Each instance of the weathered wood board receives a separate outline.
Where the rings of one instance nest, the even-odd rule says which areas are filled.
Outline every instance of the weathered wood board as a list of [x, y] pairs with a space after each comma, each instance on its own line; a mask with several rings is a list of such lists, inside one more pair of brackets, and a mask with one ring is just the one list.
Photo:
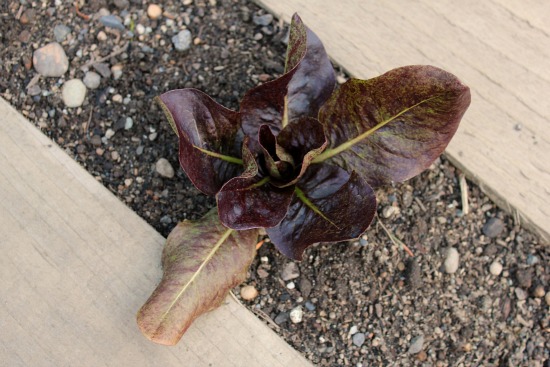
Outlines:
[[157, 284], [161, 277], [160, 259], [164, 238], [100, 184], [64, 152], [0, 98], [0, 366], [221, 366], [294, 366], [306, 367], [310, 364], [244, 307], [229, 297], [221, 308], [199, 318], [176, 347], [159, 346], [149, 341], [139, 332], [134, 316]]
[[472, 103], [456, 136], [446, 151], [447, 156], [499, 204], [548, 241], [550, 234], [550, 2], [542, 0], [517, 1], [513, 0], [476, 1], [430, 0], [390, 0], [386, 1], [332, 0], [300, 1], [296, 0], [258, 0], [260, 4], [287, 22], [295, 11], [322, 39], [330, 56], [354, 76], [363, 79], [370, 78], [396, 67], [413, 64], [431, 64], [452, 72], [464, 81], [472, 89]]

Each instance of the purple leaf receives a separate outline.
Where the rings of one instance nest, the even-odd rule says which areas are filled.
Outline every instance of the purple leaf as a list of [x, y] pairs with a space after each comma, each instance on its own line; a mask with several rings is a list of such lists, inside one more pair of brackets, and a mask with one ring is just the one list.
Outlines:
[[[237, 163], [239, 161], [242, 138], [238, 133], [239, 129], [239, 120], [238, 113], [225, 108], [200, 91], [192, 89], [181, 89], [168, 92], [160, 96], [161, 105], [172, 125], [176, 127], [179, 139], [179, 157], [180, 165], [192, 182], [199, 190], [208, 195], [215, 195], [224, 183], [236, 176], [242, 171], [241, 165]], [[212, 155], [216, 154], [225, 156], [226, 160]], [[233, 162], [228, 161], [229, 158], [233, 158]]]
[[168, 236], [162, 257], [163, 275], [162, 280], [153, 293], [137, 314], [137, 324], [145, 336], [156, 343], [167, 345], [175, 345], [194, 320], [202, 314], [219, 306], [232, 288], [246, 279], [246, 272], [255, 255], [255, 245], [258, 234], [256, 230], [238, 232], [224, 227], [219, 221], [214, 209], [198, 221], [184, 221], [179, 223]]
[[342, 241], [357, 238], [366, 230], [373, 218], [376, 210], [376, 200], [374, 192], [364, 179], [354, 172], [350, 174], [339, 167], [321, 164], [310, 166], [303, 178], [297, 183], [298, 190], [292, 201], [286, 216], [278, 226], [266, 229], [267, 233], [274, 244], [283, 254], [293, 259], [301, 260], [305, 249], [314, 243]]
[[[317, 118], [319, 110], [323, 104], [331, 95], [336, 85], [336, 79], [333, 67], [322, 43], [316, 34], [304, 25], [300, 17], [294, 13], [292, 20], [286, 59], [285, 72], [295, 67], [296, 71], [288, 87], [288, 118], [289, 122], [305, 117], [310, 117]], [[306, 51], [300, 59], [296, 57], [304, 47], [304, 34], [306, 39]]]
[[431, 66], [408, 66], [392, 70], [376, 78], [364, 81], [351, 79], [339, 88], [321, 109], [319, 119], [324, 126], [329, 140], [329, 147], [313, 162], [325, 162], [337, 165], [349, 171], [353, 170], [365, 177], [371, 186], [378, 187], [391, 181], [403, 181], [418, 174], [428, 167], [442, 153], [457, 129], [460, 121], [470, 102], [469, 88], [464, 85], [452, 74]]
[[287, 56], [285, 74], [279, 78], [256, 87], [247, 92], [242, 101], [240, 109], [242, 128], [245, 134], [253, 139], [252, 146], [253, 151], [258, 151], [259, 147], [256, 142], [260, 126], [267, 125], [271, 128], [272, 132], [276, 135], [290, 122], [306, 117], [317, 118], [320, 107], [330, 96], [336, 84], [334, 71], [322, 43], [316, 35], [304, 25], [299, 16], [295, 14], [292, 21]]

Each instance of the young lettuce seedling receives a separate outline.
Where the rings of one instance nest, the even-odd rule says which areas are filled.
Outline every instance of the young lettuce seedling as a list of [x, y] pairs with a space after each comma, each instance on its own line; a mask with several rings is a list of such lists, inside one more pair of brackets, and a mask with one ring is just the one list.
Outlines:
[[369, 226], [376, 212], [375, 188], [393, 181], [400, 182], [415, 176], [427, 168], [442, 153], [456, 131], [462, 117], [470, 103], [470, 91], [454, 75], [432, 66], [408, 66], [395, 69], [370, 80], [351, 79], [338, 87], [332, 65], [319, 38], [305, 26], [296, 13], [292, 19], [284, 73], [281, 77], [249, 90], [241, 102], [239, 112], [226, 109], [198, 90], [184, 89], [170, 91], [160, 96], [159, 101], [179, 139], [179, 160], [182, 168], [196, 187], [205, 194], [216, 196], [217, 208], [198, 221], [182, 221], [169, 235], [162, 257], [164, 275], [159, 285], [137, 315], [138, 324], [145, 335], [155, 342], [170, 345], [176, 344], [196, 317], [220, 305], [230, 289], [243, 281], [254, 256], [258, 229], [264, 228], [275, 246], [285, 255], [296, 260], [301, 260], [305, 249], [315, 243], [343, 241], [359, 237]]

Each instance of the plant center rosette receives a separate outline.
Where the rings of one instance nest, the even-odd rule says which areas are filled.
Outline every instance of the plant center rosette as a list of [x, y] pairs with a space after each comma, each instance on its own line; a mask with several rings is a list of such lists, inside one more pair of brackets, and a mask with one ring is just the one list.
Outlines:
[[190, 89], [173, 90], [160, 96], [161, 104], [179, 137], [179, 158], [181, 166], [198, 189], [208, 195], [216, 195], [220, 220], [225, 226], [237, 230], [265, 228], [275, 246], [288, 257], [301, 260], [304, 249], [317, 242], [334, 242], [356, 238], [367, 229], [375, 214], [376, 204], [373, 188], [392, 181], [402, 181], [416, 175], [429, 166], [444, 149], [453, 135], [470, 100], [469, 89], [451, 74], [431, 66], [411, 66], [395, 69], [377, 78], [364, 81], [353, 79], [338, 87], [332, 65], [319, 38], [294, 14], [291, 26], [284, 75], [250, 90], [243, 98], [239, 112], [226, 109], [198, 90]]

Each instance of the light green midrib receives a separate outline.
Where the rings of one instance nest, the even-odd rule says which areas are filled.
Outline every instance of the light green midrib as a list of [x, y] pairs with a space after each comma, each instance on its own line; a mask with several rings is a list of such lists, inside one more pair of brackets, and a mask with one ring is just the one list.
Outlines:
[[231, 156], [226, 155], [210, 151], [207, 150], [194, 145], [193, 146], [194, 148], [200, 151], [205, 154], [228, 162], [231, 163], [242, 165], [244, 164], [242, 159]]
[[337, 147], [332, 149], [328, 149], [313, 159], [312, 163], [320, 163], [350, 148], [368, 137], [384, 126], [393, 121], [399, 117], [415, 108], [422, 104], [436, 98], [435, 96], [419, 102], [414, 105], [407, 108], [403, 110], [397, 114], [379, 123], [372, 128], [354, 138], [343, 143]]
[[310, 209], [325, 220], [338, 229], [340, 229], [338, 226], [325, 215], [321, 211], [321, 210], [306, 197], [304, 192], [297, 186], [295, 186], [294, 189], [295, 193], [299, 200], [300, 200]]
[[235, 230], [231, 229], [227, 229], [222, 236], [215, 245], [201, 264], [198, 269], [183, 287], [174, 299], [167, 309], [160, 318], [159, 325], [163, 323], [170, 312], [185, 292], [189, 287], [196, 279], [206, 265], [213, 257], [220, 247], [231, 234]]

